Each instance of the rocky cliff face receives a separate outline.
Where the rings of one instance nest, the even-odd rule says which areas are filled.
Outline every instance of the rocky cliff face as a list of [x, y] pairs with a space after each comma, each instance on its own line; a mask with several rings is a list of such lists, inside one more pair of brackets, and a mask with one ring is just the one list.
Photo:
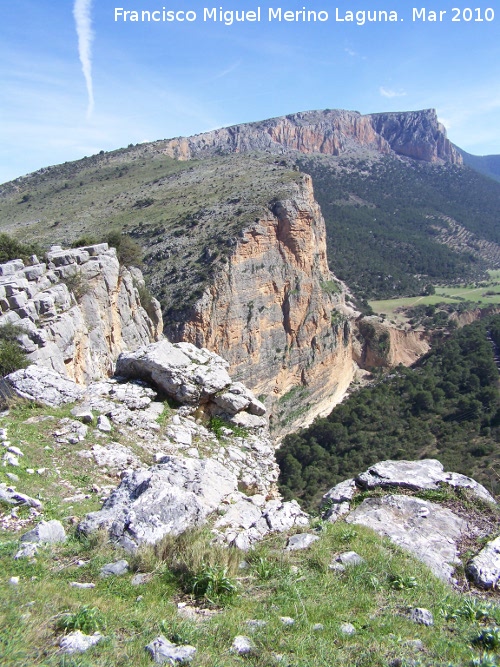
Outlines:
[[359, 366], [365, 369], [396, 367], [399, 363], [409, 367], [430, 350], [429, 335], [424, 331], [409, 331], [397, 329], [389, 323], [381, 320], [376, 316], [362, 318], [358, 321], [356, 327], [357, 338], [353, 346], [353, 353], [354, 359]]
[[447, 162], [462, 165], [462, 156], [447, 139], [445, 128], [439, 123], [434, 109], [420, 111], [362, 115], [356, 111], [328, 110], [309, 111], [263, 121], [224, 128], [190, 137], [185, 137], [154, 143], [153, 149], [182, 160], [209, 155], [262, 150], [278, 153], [290, 151], [336, 155], [365, 148], [388, 154], [392, 153], [430, 162]]
[[103, 244], [64, 251], [60, 246], [53, 246], [43, 263], [33, 256], [29, 267], [19, 259], [0, 265], [0, 326], [10, 323], [18, 326], [26, 332], [20, 339], [30, 362], [53, 369], [80, 383], [86, 383], [97, 377], [105, 377], [111, 374], [117, 357], [124, 349], [134, 349], [141, 345], [158, 339], [162, 331], [162, 317], [158, 302], [153, 299], [148, 307], [149, 314], [141, 305], [138, 289], [144, 285], [141, 271], [120, 267], [115, 250]]
[[288, 432], [310, 422], [318, 414], [326, 413], [340, 400], [352, 379], [353, 373], [350, 318], [353, 314], [345, 306], [342, 286], [334, 279], [327, 266], [325, 228], [319, 207], [315, 201], [310, 176], [304, 176], [288, 199], [277, 202], [239, 237], [231, 255], [195, 306], [190, 317], [168, 330], [168, 335], [175, 340], [185, 340], [216, 351], [230, 362], [230, 373], [263, 398], [272, 415], [271, 424], [276, 434]]

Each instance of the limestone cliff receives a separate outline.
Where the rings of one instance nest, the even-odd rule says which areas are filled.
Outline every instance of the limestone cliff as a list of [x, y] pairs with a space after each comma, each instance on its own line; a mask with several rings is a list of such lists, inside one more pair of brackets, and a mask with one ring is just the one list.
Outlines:
[[353, 373], [349, 311], [345, 306], [342, 288], [329, 271], [327, 263], [325, 226], [319, 207], [315, 201], [310, 176], [304, 175], [299, 183], [295, 184], [288, 198], [276, 202], [239, 236], [231, 254], [184, 322], [172, 326], [166, 331], [173, 340], [184, 340], [215, 351], [229, 361], [232, 376], [248, 385], [256, 394], [263, 397], [271, 414], [271, 425], [277, 436], [311, 422], [315, 415], [327, 413], [340, 400], [352, 379]]
[[386, 154], [392, 153], [430, 162], [447, 162], [462, 165], [462, 156], [447, 138], [445, 128], [438, 120], [434, 109], [411, 112], [383, 113], [362, 115], [355, 111], [325, 109], [321, 111], [309, 111], [263, 121], [224, 128], [197, 135], [156, 142], [150, 145], [153, 152], [161, 151], [172, 157], [183, 160], [218, 154], [235, 153], [262, 150], [277, 153], [292, 151], [338, 155], [351, 151], [358, 151], [363, 148], [377, 151]]
[[42, 263], [34, 256], [27, 267], [20, 259], [0, 265], [0, 326], [10, 322], [27, 332], [19, 338], [31, 362], [51, 368], [81, 383], [111, 375], [115, 359], [124, 349], [134, 349], [141, 345], [158, 339], [162, 331], [162, 318], [158, 302], [153, 299], [148, 307], [149, 313], [141, 306], [139, 290], [144, 284], [141, 272], [136, 269], [120, 267], [115, 250], [105, 243], [71, 250], [64, 250], [59, 246], [53, 246]]

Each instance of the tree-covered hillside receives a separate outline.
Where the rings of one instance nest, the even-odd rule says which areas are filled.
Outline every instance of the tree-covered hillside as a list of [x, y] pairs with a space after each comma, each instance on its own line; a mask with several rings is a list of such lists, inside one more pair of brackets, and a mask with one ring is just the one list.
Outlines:
[[351, 157], [336, 158], [316, 156], [299, 159], [300, 168], [312, 175], [316, 197], [321, 206], [327, 224], [329, 265], [336, 275], [347, 282], [356, 295], [368, 299], [420, 294], [427, 283], [451, 282], [478, 277], [487, 268], [496, 268], [490, 258], [478, 248], [477, 239], [486, 239], [498, 253], [496, 244], [500, 244], [500, 184], [466, 167], [430, 164], [413, 160], [388, 157], [363, 159]]
[[495, 316], [461, 329], [440, 343], [413, 368], [398, 367], [393, 373], [380, 379], [376, 384], [359, 390], [334, 409], [327, 418], [319, 419], [309, 428], [286, 437], [277, 455], [281, 471], [280, 483], [282, 493], [288, 498], [295, 497], [308, 507], [313, 506], [330, 487], [377, 462], [386, 459], [438, 458], [447, 469], [472, 476], [494, 490], [500, 488], [496, 466], [500, 463], [500, 407], [497, 369], [494, 357], [494, 345], [500, 345], [500, 316]]

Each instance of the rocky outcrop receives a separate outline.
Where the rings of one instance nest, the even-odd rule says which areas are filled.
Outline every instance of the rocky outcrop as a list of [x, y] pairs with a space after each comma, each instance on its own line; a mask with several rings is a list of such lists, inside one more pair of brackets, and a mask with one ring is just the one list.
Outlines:
[[155, 152], [160, 151], [175, 158], [185, 160], [218, 154], [236, 153], [260, 150], [279, 154], [290, 151], [336, 155], [365, 148], [388, 154], [392, 153], [430, 162], [447, 162], [462, 165], [462, 156], [447, 138], [445, 128], [439, 123], [434, 109], [411, 112], [400, 112], [362, 115], [355, 111], [325, 109], [321, 111], [308, 111], [258, 122], [224, 128], [193, 136], [156, 142], [151, 146]]
[[[344, 516], [347, 523], [364, 525], [387, 537], [397, 545], [410, 552], [429, 566], [435, 575], [446, 581], [452, 580], [456, 564], [460, 565], [460, 550], [463, 544], [485, 534], [485, 526], [478, 515], [465, 515], [457, 498], [449, 507], [412, 495], [404, 495], [400, 491], [418, 493], [450, 489], [468, 492], [479, 501], [493, 506], [497, 502], [485, 488], [474, 480], [461, 474], [446, 472], [439, 461], [430, 459], [417, 461], [384, 461], [376, 464], [355, 478], [340, 482], [323, 496], [324, 518], [332, 523]], [[476, 581], [500, 578], [497, 543], [493, 543], [485, 555], [479, 554], [468, 566], [469, 576]], [[377, 495], [365, 498], [359, 506], [352, 508], [353, 500], [360, 491], [376, 491]], [[387, 495], [380, 495], [381, 490], [388, 491]], [[492, 524], [486, 530], [494, 528]]]
[[27, 267], [20, 259], [0, 265], [0, 326], [9, 323], [17, 325], [26, 333], [18, 338], [27, 353], [29, 362], [51, 369], [80, 383], [111, 374], [118, 354], [126, 349], [134, 349], [140, 345], [158, 339], [162, 331], [162, 319], [158, 302], [153, 299], [147, 312], [141, 305], [138, 288], [145, 286], [142, 275], [137, 269], [120, 267], [115, 250], [103, 244], [67, 250], [54, 245], [42, 263], [34, 255]]
[[350, 321], [355, 313], [345, 306], [343, 288], [330, 272], [327, 265], [325, 225], [319, 207], [315, 201], [310, 176], [303, 176], [289, 199], [277, 201], [265, 217], [261, 217], [237, 239], [233, 252], [185, 321], [167, 328], [168, 334], [172, 339], [189, 341], [197, 346], [215, 350], [229, 362], [231, 375], [249, 387], [257, 396], [262, 396], [271, 415], [271, 426], [275, 435], [280, 435], [310, 423], [317, 414], [327, 414], [343, 396], [353, 377]]
[[402, 364], [409, 367], [430, 350], [429, 336], [423, 331], [414, 331], [397, 329], [388, 322], [381, 320], [377, 315], [360, 318], [356, 323], [354, 329], [356, 337], [353, 346], [353, 356], [356, 363], [362, 368], [369, 370], [375, 368], [390, 368]]

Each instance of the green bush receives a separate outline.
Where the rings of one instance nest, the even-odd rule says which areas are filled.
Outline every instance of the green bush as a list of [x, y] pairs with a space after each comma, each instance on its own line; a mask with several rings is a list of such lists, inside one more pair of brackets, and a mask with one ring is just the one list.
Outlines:
[[67, 631], [72, 631], [79, 630], [85, 634], [91, 634], [97, 631], [105, 629], [105, 620], [101, 611], [96, 607], [92, 607], [85, 605], [80, 608], [77, 612], [71, 613], [68, 612], [63, 614], [56, 623], [57, 629]]
[[131, 266], [142, 267], [143, 253], [141, 246], [129, 236], [122, 234], [117, 231], [109, 233], [106, 240], [110, 246], [116, 249], [118, 258], [121, 264], [125, 266]]
[[43, 251], [39, 245], [35, 243], [23, 243], [5, 233], [0, 233], [0, 264], [15, 259], [21, 259], [26, 262], [30, 256], [34, 254], [39, 255], [43, 254]]
[[17, 340], [18, 336], [23, 335], [24, 331], [21, 327], [8, 323], [0, 327], [0, 373], [2, 377], [29, 365], [25, 352]]

